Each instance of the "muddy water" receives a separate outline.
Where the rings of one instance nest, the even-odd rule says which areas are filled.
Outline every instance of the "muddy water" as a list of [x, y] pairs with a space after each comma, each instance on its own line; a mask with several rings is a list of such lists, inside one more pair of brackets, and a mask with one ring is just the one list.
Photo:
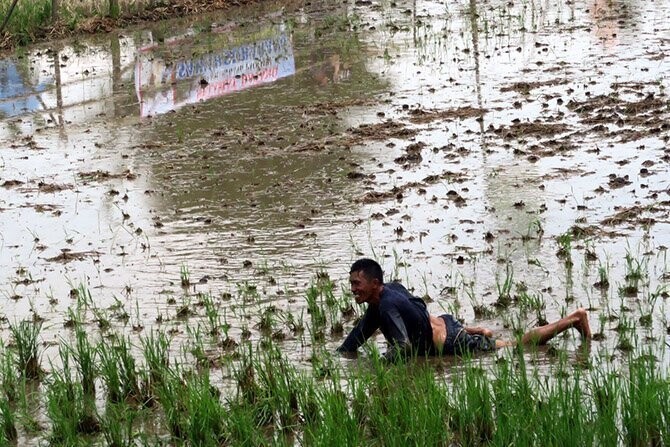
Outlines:
[[[67, 334], [62, 325], [74, 303], [70, 290], [84, 284], [100, 309], [122, 302], [129, 317], [119, 327], [148, 330], [159, 325], [184, 335], [188, 321], [176, 318], [178, 308], [197, 303], [197, 292], [211, 293], [228, 313], [234, 337], [248, 328], [255, 338], [259, 316], [267, 307], [305, 315], [304, 289], [324, 270], [345, 289], [348, 264], [361, 255], [378, 257], [389, 277], [400, 279], [429, 300], [433, 312], [445, 310], [509, 336], [511, 325], [534, 326], [538, 319], [534, 311], [522, 312], [524, 295], [545, 302], [541, 315], [550, 320], [579, 305], [591, 308], [593, 330], [605, 336], [594, 347], [611, 352], [618, 344], [617, 328], [622, 320], [634, 322], [643, 343], [662, 353], [668, 337], [667, 248], [670, 244], [669, 105], [670, 2], [371, 2], [363, 1], [337, 7], [314, 3], [298, 11], [277, 8], [124, 32], [116, 35], [36, 47], [1, 62], [0, 286], [5, 324], [36, 316], [45, 319], [43, 337], [47, 343]], [[478, 309], [493, 310], [506, 278], [513, 282], [511, 307], [492, 316]], [[639, 289], [621, 293], [632, 267], [642, 267]], [[609, 287], [596, 287], [600, 269], [607, 272]], [[296, 349], [295, 361], [307, 361], [308, 349]], [[637, 321], [646, 314], [654, 315], [648, 328]], [[568, 251], [558, 256], [560, 235]], [[288, 337], [286, 349], [303, 345]], [[182, 288], [181, 277], [187, 273], [190, 285]], [[342, 338], [335, 335], [327, 344], [334, 347]]]

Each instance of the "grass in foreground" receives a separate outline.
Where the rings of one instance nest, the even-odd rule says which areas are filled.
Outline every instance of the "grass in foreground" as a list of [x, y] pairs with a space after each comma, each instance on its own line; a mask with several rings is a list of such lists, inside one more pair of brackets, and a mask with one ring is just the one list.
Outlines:
[[[485, 369], [479, 361], [465, 359], [452, 366], [454, 372], [445, 376], [437, 372], [441, 361], [411, 361], [403, 365], [386, 365], [374, 354], [355, 368], [331, 367], [328, 375], [317, 376], [310, 370], [299, 370], [275, 344], [256, 350], [249, 343], [237, 351], [240, 357], [217, 371], [195, 367], [189, 361], [169, 362], [164, 350], [169, 339], [160, 333], [144, 340], [143, 368], [127, 361], [127, 341], [97, 344], [99, 367], [90, 369], [105, 386], [96, 395], [107, 403], [98, 406], [87, 388], [90, 378], [74, 360], [71, 346], [61, 347], [61, 365], [46, 375], [43, 400], [50, 427], [36, 436], [55, 445], [83, 445], [101, 441], [109, 445], [133, 445], [164, 441], [178, 445], [292, 445], [296, 442], [308, 445], [532, 445], [538, 438], [551, 445], [669, 445], [670, 382], [652, 355], [630, 356], [625, 375], [601, 365], [582, 370], [559, 361], [543, 374], [525, 364], [526, 353], [516, 351]], [[0, 434], [5, 444], [26, 430], [7, 396], [0, 396]], [[158, 406], [137, 398], [139, 377], [144, 377]], [[215, 381], [220, 373], [234, 377], [233, 389]], [[145, 431], [147, 417], [156, 425], [150, 433]], [[2, 380], [16, 381], [3, 370]], [[111, 373], [117, 364], [119, 374]]]

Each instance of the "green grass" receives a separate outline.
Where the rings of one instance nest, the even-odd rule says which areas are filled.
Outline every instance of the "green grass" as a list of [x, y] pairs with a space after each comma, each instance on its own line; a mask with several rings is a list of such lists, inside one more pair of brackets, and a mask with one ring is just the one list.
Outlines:
[[[120, 337], [102, 341], [94, 348], [76, 330], [74, 346], [61, 343], [59, 364], [52, 364], [44, 383], [44, 404], [50, 427], [44, 438], [52, 445], [87, 445], [100, 438], [108, 445], [125, 446], [136, 444], [143, 423], [153, 419], [155, 439], [142, 439], [150, 444], [161, 438], [175, 445], [291, 445], [295, 442], [310, 445], [533, 445], [539, 438], [550, 445], [668, 445], [670, 380], [655, 358], [647, 353], [626, 353], [622, 374], [607, 364], [590, 366], [586, 371], [570, 363], [565, 355], [541, 372], [526, 362], [534, 355], [517, 349], [505, 353], [496, 363], [464, 358], [447, 364], [449, 369], [443, 371], [440, 360], [426, 361], [419, 359], [398, 365], [386, 364], [373, 352], [355, 366], [340, 363], [327, 349], [313, 347], [312, 355], [322, 367], [300, 368], [275, 342], [261, 349], [248, 342], [237, 347], [238, 359], [218, 370], [195, 365], [184, 356], [179, 363], [169, 361], [170, 337], [158, 331], [143, 338], [139, 362], [134, 362], [128, 340]], [[0, 399], [0, 436], [9, 441], [23, 422], [5, 396]], [[88, 351], [103, 386], [98, 392], [98, 403], [86, 388], [81, 353]], [[142, 380], [150, 382], [156, 406], [147, 406], [139, 397]], [[5, 367], [2, 379], [26, 387], [13, 379]], [[235, 379], [221, 387], [221, 374]]]
[[[61, 25], [71, 30], [75, 30], [89, 19], [104, 17], [118, 18], [125, 15], [132, 15], [140, 13], [144, 10], [165, 3], [154, 0], [121, 1], [117, 0], [104, 1], [98, 0], [83, 1], [79, 0], [60, 0], [56, 16]], [[13, 10], [4, 31], [10, 34], [13, 41], [21, 45], [28, 44], [46, 35], [48, 30], [54, 25], [54, 15], [52, 9], [52, 0], [19, 0]], [[12, 4], [12, 0], [0, 0], [0, 20], [5, 20]]]
[[[18, 1], [6, 26], [5, 30], [16, 37], [17, 41], [21, 44], [26, 44], [34, 39], [39, 29], [49, 23], [52, 14], [51, 5], [51, 0], [35, 0], [31, 1]], [[3, 21], [9, 12], [12, 0], [2, 0], [0, 3], [0, 16]]]
[[[245, 286], [237, 303], [215, 302], [210, 294], [199, 294], [192, 308], [201, 310], [183, 319], [176, 318], [141, 336], [135, 347], [125, 328], [84, 325], [85, 318], [96, 317], [93, 297], [83, 289], [76, 289], [77, 303], [69, 310], [73, 323], [50, 349], [59, 351], [44, 372], [41, 367], [40, 324], [29, 320], [11, 326], [13, 344], [0, 351], [0, 446], [24, 435], [36, 445], [178, 445], [201, 446], [238, 445], [440, 445], [495, 446], [548, 444], [557, 445], [668, 445], [670, 382], [665, 361], [652, 356], [665, 352], [663, 340], [643, 339], [650, 332], [622, 303], [615, 317], [609, 311], [599, 314], [601, 334], [609, 320], [614, 328], [613, 351], [594, 356], [560, 347], [560, 338], [544, 353], [517, 348], [478, 358], [418, 359], [395, 365], [384, 362], [375, 344], [368, 344], [357, 361], [342, 360], [331, 351], [343, 334], [329, 336], [325, 330], [340, 320], [352, 297], [322, 273], [314, 279], [303, 293], [295, 292], [295, 300], [306, 299], [298, 313], [258, 299], [257, 291]], [[511, 267], [499, 289], [509, 295], [513, 283], [517, 292], [505, 314], [511, 329], [527, 324], [524, 314], [542, 314], [546, 301], [541, 293], [530, 293], [523, 282], [514, 283]], [[653, 307], [661, 305], [665, 289], [660, 287], [641, 302], [656, 328], [658, 317]], [[248, 338], [243, 334], [247, 324], [255, 328]], [[221, 343], [241, 333], [238, 343]], [[29, 408], [43, 408], [37, 420]], [[41, 371], [28, 380], [27, 370]], [[277, 332], [283, 332], [288, 339], [277, 339]], [[303, 351], [297, 357], [291, 346]], [[236, 318], [228, 323], [228, 311]], [[533, 365], [540, 358], [542, 369]]]

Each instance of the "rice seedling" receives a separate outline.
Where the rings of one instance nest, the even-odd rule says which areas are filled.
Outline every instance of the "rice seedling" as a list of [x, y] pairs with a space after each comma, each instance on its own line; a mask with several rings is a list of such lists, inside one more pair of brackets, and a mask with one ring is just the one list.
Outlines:
[[189, 288], [191, 284], [190, 279], [190, 273], [187, 265], [183, 264], [180, 267], [180, 283], [182, 288], [187, 289]]
[[617, 336], [617, 343], [616, 348], [622, 351], [626, 352], [630, 352], [634, 350], [637, 340], [634, 336], [635, 334], [635, 328], [633, 324], [626, 315], [622, 313], [619, 317], [619, 324], [616, 328]]
[[[362, 420], [356, 417], [356, 413], [351, 411], [349, 401], [346, 395], [335, 383], [328, 387], [323, 387], [319, 390], [310, 389], [307, 393], [303, 393], [303, 401], [299, 404], [306, 421], [305, 432], [304, 436], [307, 444], [314, 445], [329, 445], [330, 443], [338, 445], [361, 445], [365, 444], [362, 430], [359, 427]], [[365, 412], [362, 408], [359, 412]]]
[[19, 392], [22, 388], [21, 383], [21, 379], [17, 372], [15, 355], [13, 351], [4, 347], [0, 342], [1, 353], [0, 354], [0, 388], [2, 391], [4, 397], [10, 402], [17, 402], [19, 399]]
[[316, 330], [321, 330], [327, 321], [326, 315], [321, 302], [322, 296], [322, 290], [316, 285], [312, 284], [305, 293], [305, 296], [307, 304], [307, 310], [311, 318], [311, 327]]
[[187, 386], [186, 382], [181, 380], [177, 371], [172, 371], [164, 376], [163, 379], [155, 388], [157, 395], [157, 399], [163, 411], [169, 433], [176, 439], [182, 439], [186, 432], [186, 428], [183, 420], [186, 410], [186, 404], [185, 400], [186, 396], [185, 390]]
[[100, 362], [99, 369], [101, 378], [106, 388], [106, 395], [109, 402], [113, 404], [124, 402], [142, 402], [142, 397], [140, 387], [140, 378], [137, 370], [135, 358], [131, 355], [130, 343], [127, 338], [112, 337], [109, 341], [103, 339], [98, 346], [98, 355]]
[[647, 276], [648, 264], [648, 258], [644, 257], [641, 261], [633, 257], [629, 251], [627, 251], [625, 257], [626, 266], [625, 267], [625, 279], [638, 281], [642, 279]]
[[597, 341], [600, 341], [605, 339], [605, 325], [607, 321], [607, 317], [604, 313], [600, 313], [598, 316], [598, 329], [593, 335], [593, 339]]
[[622, 391], [620, 387], [621, 385], [618, 374], [599, 369], [592, 370], [589, 382], [589, 387], [592, 391], [594, 404], [595, 413], [594, 417], [595, 423], [595, 431], [594, 435], [597, 443], [600, 445], [620, 445], [622, 441], [621, 436], [621, 431], [618, 426], [619, 406]]
[[215, 361], [208, 352], [204, 344], [202, 332], [200, 323], [195, 328], [187, 327], [187, 332], [189, 336], [189, 343], [181, 346], [182, 351], [182, 355], [190, 354], [195, 361], [198, 367], [207, 367]]
[[532, 258], [531, 260], [530, 257], [527, 261], [528, 265], [533, 265], [539, 268], [540, 270], [546, 274], [550, 274], [549, 273], [548, 269], [544, 266], [540, 260], [536, 258]]
[[252, 421], [255, 426], [266, 426], [274, 421], [274, 412], [271, 404], [271, 400], [268, 394], [268, 390], [259, 385], [257, 378], [259, 374], [259, 366], [263, 364], [259, 362], [254, 358], [251, 348], [249, 346], [249, 350], [243, 354], [242, 360], [235, 372], [238, 388], [237, 397], [233, 402], [233, 409], [238, 405], [250, 407], [250, 413], [246, 416]]
[[544, 232], [541, 221], [538, 219], [534, 219], [530, 221], [527, 227], [526, 233], [521, 235], [522, 242], [527, 242], [531, 240], [537, 239], [539, 242], [542, 238]]
[[43, 400], [44, 396], [42, 383], [34, 381], [28, 380], [24, 377], [20, 377], [15, 394], [18, 396], [15, 402], [10, 401], [10, 403], [15, 410], [16, 418], [23, 434], [30, 436], [37, 436], [43, 432]]
[[95, 379], [97, 375], [97, 350], [91, 344], [83, 327], [78, 325], [75, 329], [75, 346], [69, 348], [71, 354], [76, 362], [77, 368], [81, 381], [83, 393], [87, 396], [95, 397]]
[[114, 18], [118, 18], [120, 14], [121, 10], [120, 9], [119, 0], [109, 0], [109, 9], [108, 13], [110, 17]]
[[300, 386], [301, 380], [296, 371], [282, 354], [278, 348], [274, 347], [272, 349], [265, 351], [256, 358], [256, 381], [264, 400], [273, 409], [272, 417], [279, 431], [290, 431], [297, 425], [298, 395], [301, 391]]
[[585, 260], [584, 266], [587, 271], [592, 263], [598, 260], [597, 256], [594, 242], [592, 240], [588, 240], [585, 242], [584, 257], [584, 262]]
[[478, 445], [492, 439], [494, 426], [493, 403], [493, 395], [489, 381], [483, 370], [469, 369], [454, 378], [454, 408], [450, 411], [449, 420], [449, 426], [458, 442], [464, 445]]
[[598, 281], [593, 286], [602, 290], [607, 290], [610, 284], [609, 277], [609, 264], [604, 265], [600, 264], [598, 268]]
[[43, 373], [39, 363], [38, 339], [42, 324], [40, 321], [36, 322], [34, 321], [24, 320], [18, 324], [10, 325], [10, 331], [12, 335], [17, 354], [16, 358], [18, 369], [27, 379], [39, 379]]
[[[343, 308], [350, 306], [350, 302], [347, 296], [340, 300], [337, 299], [334, 292], [336, 284], [329, 278], [327, 274], [323, 273], [321, 274], [317, 274], [317, 279], [316, 284], [322, 299], [322, 314], [328, 313], [326, 320], [330, 322], [331, 326], [330, 335], [340, 335], [344, 332], [343, 322], [341, 318]], [[325, 305], [325, 312], [323, 309]]]
[[111, 313], [111, 317], [118, 321], [125, 322], [129, 321], [130, 317], [129, 313], [125, 309], [125, 304], [114, 295], [112, 298], [114, 299], [114, 303], [109, 306], [107, 310]]
[[[495, 311], [479, 299], [475, 290], [475, 282], [471, 281], [467, 282], [464, 279], [462, 283], [463, 290], [469, 300], [474, 312], [475, 318], [479, 319], [491, 317], [495, 314]], [[458, 313], [458, 309], [455, 309], [455, 311], [450, 313], [457, 315]], [[458, 299], [454, 300], [454, 304], [458, 303]]]
[[[534, 393], [529, 384], [527, 372], [520, 368], [515, 368], [513, 359], [507, 360], [500, 363], [497, 369], [497, 373], [491, 383], [492, 388], [495, 398], [496, 409], [495, 418], [496, 429], [494, 443], [498, 445], [527, 445], [532, 444], [533, 434], [529, 427], [533, 427], [536, 414], [536, 409]], [[519, 358], [522, 367], [524, 361], [523, 356], [518, 350]]]
[[261, 313], [259, 322], [257, 326], [260, 331], [263, 335], [268, 336], [274, 332], [277, 318], [278, 309], [274, 306], [267, 306]]
[[123, 402], [111, 403], [111, 402], [106, 405], [104, 413], [100, 418], [101, 432], [106, 445], [110, 447], [131, 447], [137, 445], [135, 441], [137, 437], [133, 427], [138, 414], [135, 409]]
[[304, 311], [301, 311], [299, 316], [296, 317], [295, 314], [290, 312], [286, 314], [285, 322], [288, 327], [294, 335], [303, 334], [305, 330], [304, 315]]
[[134, 315], [132, 316], [131, 325], [132, 329], [137, 332], [141, 331], [144, 327], [140, 313], [139, 301], [136, 298], [135, 303]]
[[581, 385], [581, 379], [578, 371], [571, 377], [563, 377], [552, 383], [552, 389], [549, 397], [540, 412], [542, 416], [539, 431], [548, 434], [549, 442], [558, 445], [565, 445], [576, 440], [582, 445], [593, 445], [593, 433], [590, 427], [590, 409], [584, 405], [575, 405], [575, 402], [581, 402], [586, 401], [588, 397]]
[[92, 296], [90, 292], [84, 284], [80, 284], [75, 291], [77, 310], [79, 314], [85, 311], [94, 306]]
[[53, 371], [49, 378], [46, 393], [46, 409], [51, 422], [51, 432], [49, 438], [51, 445], [58, 445], [73, 446], [82, 444], [81, 434], [91, 434], [99, 432], [100, 426], [96, 413], [94, 396], [86, 395], [81, 382], [73, 380], [75, 375], [70, 367], [70, 348], [61, 345], [59, 352], [62, 367], [58, 370]]
[[667, 445], [670, 440], [670, 434], [667, 429], [670, 425], [670, 394], [669, 387], [658, 374], [657, 361], [650, 355], [640, 357], [630, 364], [626, 398], [622, 399], [621, 406], [623, 433], [623, 437], [626, 445], [636, 446], [647, 445]]
[[[380, 441], [384, 444], [403, 444], [402, 438], [406, 437], [409, 444], [417, 445], [422, 443], [421, 439], [432, 445], [447, 445], [455, 430], [445, 430], [446, 425], [456, 411], [440, 380], [436, 380], [432, 369], [416, 363], [408, 363], [404, 365], [395, 365], [390, 368], [381, 364], [376, 364], [374, 368], [375, 375], [366, 380], [370, 395], [365, 408], [367, 415], [367, 427], [373, 435], [373, 439]], [[397, 393], [398, 389], [417, 397], [415, 402], [409, 401]], [[383, 416], [388, 411], [389, 419]], [[458, 425], [465, 420], [461, 420], [455, 423]]]
[[564, 233], [560, 235], [556, 238], [559, 248], [556, 254], [558, 257], [563, 259], [566, 267], [571, 267], [573, 264], [571, 253], [572, 249], [573, 236], [572, 232], [569, 230]]
[[647, 290], [645, 294], [646, 299], [638, 301], [638, 312], [639, 316], [638, 320], [641, 326], [647, 328], [651, 328], [652, 326], [658, 300], [658, 298], [667, 294], [665, 285], [659, 285], [654, 292], [652, 292]]
[[98, 328], [102, 331], [109, 329], [112, 326], [105, 310], [101, 309], [97, 307], [93, 307], [92, 312], [94, 316], [94, 320], [97, 322]]
[[500, 308], [505, 308], [509, 306], [512, 301], [511, 292], [513, 284], [513, 280], [514, 276], [513, 268], [510, 262], [507, 262], [505, 269], [505, 276], [503, 281], [501, 283], [499, 273], [496, 271], [496, 279], [497, 299], [495, 305]]
[[[541, 292], [535, 293], [530, 293], [525, 289], [521, 289], [515, 297], [516, 304], [518, 304], [521, 312], [524, 313], [530, 311], [538, 313], [538, 314], [546, 308], [546, 304], [543, 296]], [[519, 289], [519, 284], [517, 284], [517, 289]]]
[[647, 276], [648, 258], [644, 258], [641, 261], [633, 257], [629, 251], [627, 250], [625, 257], [625, 284], [619, 287], [619, 292], [622, 296], [629, 297], [637, 296], [639, 292], [641, 284], [640, 284]]
[[170, 365], [169, 354], [169, 348], [170, 342], [167, 337], [163, 332], [152, 332], [148, 337], [141, 337], [141, 341], [144, 358], [148, 372], [147, 383], [145, 385], [146, 390], [151, 396], [155, 395], [155, 390], [170, 373], [169, 369]]
[[[219, 335], [222, 325], [220, 316], [218, 308], [214, 302], [211, 294], [200, 294], [200, 303], [204, 306], [205, 314], [207, 320], [208, 326], [208, 333], [213, 336]], [[225, 329], [226, 334], [225, 335], [227, 339], [227, 329]]]
[[0, 399], [0, 441], [2, 444], [6, 444], [17, 439], [18, 433], [16, 427], [16, 420], [13, 409], [11, 407], [8, 399], [4, 397]]
[[248, 282], [247, 280], [242, 283], [237, 283], [237, 293], [241, 300], [241, 302], [248, 303], [253, 303], [259, 301], [260, 297], [257, 286]]

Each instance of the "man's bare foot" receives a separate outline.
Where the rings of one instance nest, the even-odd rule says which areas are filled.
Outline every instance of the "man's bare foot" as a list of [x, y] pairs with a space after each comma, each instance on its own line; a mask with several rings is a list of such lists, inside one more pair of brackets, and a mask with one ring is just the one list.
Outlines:
[[574, 325], [574, 328], [578, 330], [584, 339], [591, 339], [592, 337], [587, 311], [583, 308], [578, 308], [572, 315], [577, 318], [577, 320]]

